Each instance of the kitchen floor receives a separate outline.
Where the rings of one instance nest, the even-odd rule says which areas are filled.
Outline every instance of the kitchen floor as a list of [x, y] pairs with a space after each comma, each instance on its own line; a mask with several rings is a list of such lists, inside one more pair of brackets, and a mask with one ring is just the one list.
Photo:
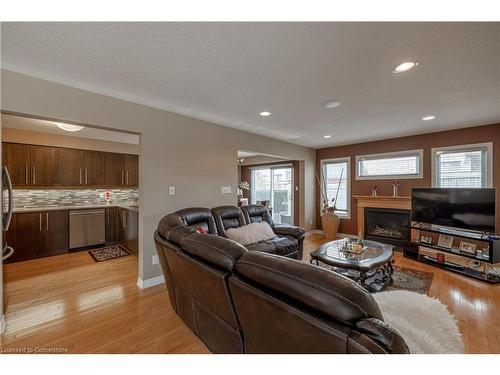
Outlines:
[[27, 352], [37, 350], [67, 353], [204, 353], [208, 351], [202, 342], [196, 338], [175, 314], [170, 306], [165, 284], [142, 290], [136, 286], [138, 257], [134, 255], [96, 263], [86, 251], [62, 255], [9, 264], [5, 265], [5, 280], [7, 332], [0, 340], [3, 353], [15, 351]]

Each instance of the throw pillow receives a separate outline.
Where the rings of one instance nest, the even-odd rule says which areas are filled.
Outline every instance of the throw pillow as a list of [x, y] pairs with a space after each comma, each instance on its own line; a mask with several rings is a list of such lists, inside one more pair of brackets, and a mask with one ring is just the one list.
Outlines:
[[238, 228], [234, 228], [226, 230], [226, 234], [228, 238], [234, 241], [239, 243], [244, 246], [256, 243], [274, 238], [276, 235], [273, 231], [270, 225], [266, 222], [262, 222], [258, 223], [252, 223]]

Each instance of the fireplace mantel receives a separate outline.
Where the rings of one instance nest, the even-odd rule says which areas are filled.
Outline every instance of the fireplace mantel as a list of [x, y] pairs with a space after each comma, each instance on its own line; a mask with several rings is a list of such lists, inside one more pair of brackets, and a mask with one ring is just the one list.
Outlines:
[[364, 210], [366, 207], [373, 208], [404, 209], [411, 210], [411, 197], [407, 196], [399, 196], [395, 197], [391, 196], [364, 196], [356, 195], [352, 197], [357, 201], [357, 221], [358, 233], [361, 232], [364, 236], [364, 229], [365, 225], [364, 220]]

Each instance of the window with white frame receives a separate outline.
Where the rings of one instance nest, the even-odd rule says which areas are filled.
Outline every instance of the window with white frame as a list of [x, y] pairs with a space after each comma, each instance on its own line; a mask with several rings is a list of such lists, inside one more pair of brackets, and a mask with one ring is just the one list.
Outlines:
[[432, 148], [433, 164], [433, 186], [441, 188], [482, 188], [491, 186], [492, 164], [492, 142], [486, 143], [436, 148]]
[[366, 155], [360, 155], [356, 156], [356, 179], [361, 180], [390, 179], [400, 179], [423, 178], [422, 168], [423, 158], [423, 150], [419, 150], [414, 150], [395, 152]]
[[350, 218], [350, 157], [333, 159], [326, 160], [322, 160], [321, 164], [322, 170], [321, 185], [322, 192], [325, 192], [330, 205], [333, 199], [337, 196], [336, 203], [336, 209], [335, 213], [342, 218]]

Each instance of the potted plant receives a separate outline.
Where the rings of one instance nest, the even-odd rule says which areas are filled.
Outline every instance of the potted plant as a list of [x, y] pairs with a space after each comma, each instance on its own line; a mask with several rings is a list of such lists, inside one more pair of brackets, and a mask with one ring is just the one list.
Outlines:
[[329, 200], [327, 196], [327, 182], [322, 173], [322, 185], [317, 173], [316, 177], [320, 186], [322, 186], [321, 190], [323, 207], [322, 210], [322, 226], [324, 233], [325, 239], [336, 239], [339, 227], [340, 222], [340, 218], [335, 214], [336, 208], [336, 204], [343, 176], [344, 170], [342, 168], [336, 192], [335, 197]]

